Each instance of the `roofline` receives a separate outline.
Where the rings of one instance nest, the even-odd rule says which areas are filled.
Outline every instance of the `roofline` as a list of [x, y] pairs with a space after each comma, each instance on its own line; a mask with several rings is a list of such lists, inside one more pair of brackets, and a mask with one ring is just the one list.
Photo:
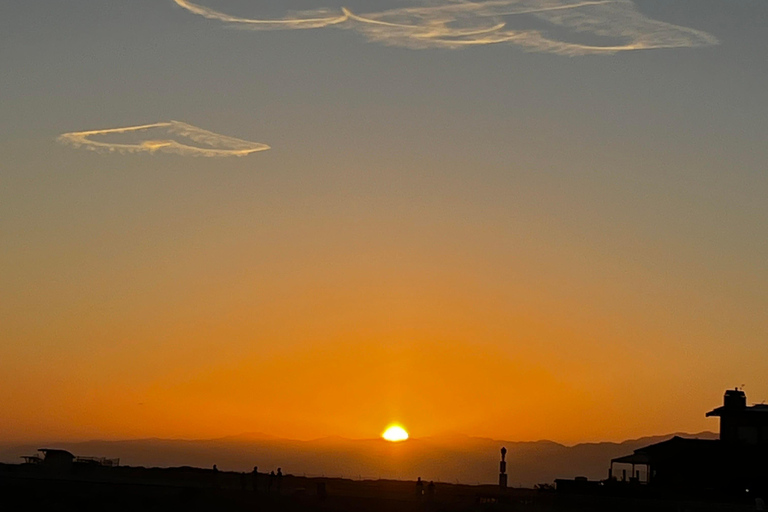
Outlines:
[[768, 407], [758, 407], [755, 405], [751, 406], [747, 406], [743, 408], [734, 409], [730, 409], [723, 406], [714, 409], [706, 413], [705, 417], [722, 416], [725, 414], [768, 414]]

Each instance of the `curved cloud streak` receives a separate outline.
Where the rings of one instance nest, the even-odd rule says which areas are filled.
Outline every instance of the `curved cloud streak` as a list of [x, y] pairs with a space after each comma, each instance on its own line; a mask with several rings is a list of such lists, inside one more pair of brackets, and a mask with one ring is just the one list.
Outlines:
[[[276, 20], [262, 20], [237, 17], [195, 4], [187, 0], [172, 0], [178, 5], [193, 13], [218, 21], [255, 30], [323, 28], [333, 26], [357, 31], [371, 41], [414, 49], [437, 48], [454, 49], [469, 46], [507, 43], [522, 47], [527, 50], [565, 55], [614, 54], [622, 51], [647, 49], [697, 47], [717, 44], [717, 39], [708, 33], [651, 19], [639, 12], [631, 0], [488, 0], [475, 2], [467, 0], [440, 0], [432, 3], [365, 14], [356, 14], [346, 8], [335, 14], [327, 10], [300, 13], [295, 16]], [[509, 28], [509, 18], [526, 15], [546, 24], [548, 30]], [[606, 38], [616, 42], [609, 44], [581, 44], [566, 40], [557, 33], [567, 33], [596, 38]]]
[[287, 18], [276, 20], [262, 20], [245, 18], [228, 15], [193, 3], [186, 0], [174, 0], [175, 3], [193, 13], [207, 18], [228, 23], [245, 25], [253, 29], [259, 30], [282, 29], [302, 29], [321, 28], [345, 22], [348, 19], [345, 13], [332, 13], [329, 11], [317, 11], [305, 13], [306, 17], [294, 18]]
[[[107, 129], [66, 133], [59, 136], [57, 140], [62, 143], [101, 152], [140, 153], [168, 153], [186, 156], [221, 157], [236, 156], [246, 156], [253, 153], [270, 149], [268, 145], [220, 135], [188, 124], [176, 121], [169, 121], [144, 125]], [[112, 135], [129, 134], [134, 135], [154, 129], [163, 130], [164, 139], [150, 138], [129, 143], [117, 143], [94, 140], [94, 137]], [[181, 142], [175, 139], [186, 139], [198, 145]]]

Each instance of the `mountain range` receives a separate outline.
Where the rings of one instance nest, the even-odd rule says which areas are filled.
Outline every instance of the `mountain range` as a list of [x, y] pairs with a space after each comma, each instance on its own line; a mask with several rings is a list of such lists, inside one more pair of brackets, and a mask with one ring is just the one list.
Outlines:
[[250, 471], [257, 465], [260, 472], [268, 472], [281, 466], [283, 473], [297, 475], [376, 479], [430, 480], [466, 484], [493, 483], [498, 481], [499, 451], [502, 446], [507, 447], [507, 471], [510, 485], [528, 487], [542, 483], [551, 483], [557, 478], [587, 477], [591, 479], [605, 479], [612, 458], [628, 454], [638, 448], [668, 439], [675, 435], [716, 440], [717, 434], [708, 431], [695, 434], [680, 433], [629, 440], [619, 443], [610, 442], [586, 443], [569, 446], [550, 441], [516, 442], [458, 435], [446, 435], [412, 439], [399, 443], [392, 443], [379, 439], [352, 440], [339, 437], [330, 437], [307, 441], [290, 440], [256, 433], [206, 440], [140, 439], [136, 440], [69, 442], [26, 444], [0, 444], [0, 462], [21, 462], [20, 456], [34, 454], [39, 447], [66, 449], [79, 456], [119, 458], [121, 465], [152, 467], [172, 467], [179, 466], [212, 467], [215, 463], [219, 469], [229, 471]]

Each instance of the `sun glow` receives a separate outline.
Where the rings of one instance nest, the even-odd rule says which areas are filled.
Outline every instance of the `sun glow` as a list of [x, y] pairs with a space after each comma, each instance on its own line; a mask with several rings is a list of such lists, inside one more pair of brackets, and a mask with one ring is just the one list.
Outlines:
[[382, 436], [385, 440], [392, 442], [398, 442], [407, 440], [409, 436], [405, 429], [400, 426], [394, 425], [389, 427], [388, 427]]

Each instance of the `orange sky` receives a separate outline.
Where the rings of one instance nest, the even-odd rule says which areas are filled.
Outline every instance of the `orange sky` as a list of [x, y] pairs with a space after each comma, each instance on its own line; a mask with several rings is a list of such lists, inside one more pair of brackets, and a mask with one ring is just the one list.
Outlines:
[[[642, 267], [619, 260], [605, 261], [607, 276], [579, 266], [595, 253], [592, 248], [574, 247], [565, 264], [546, 261], [549, 253], [533, 243], [508, 252], [509, 259], [496, 262], [485, 258], [489, 238], [475, 234], [477, 244], [417, 240], [405, 232], [390, 238], [372, 234], [354, 250], [317, 239], [304, 242], [315, 248], [274, 246], [286, 256], [268, 261], [269, 272], [252, 266], [261, 247], [204, 245], [197, 252], [182, 254], [194, 241], [170, 239], [151, 251], [167, 251], [158, 271], [135, 262], [133, 254], [109, 265], [95, 258], [85, 273], [45, 284], [63, 296], [42, 297], [33, 290], [15, 305], [17, 322], [5, 325], [12, 338], [29, 341], [5, 347], [1, 386], [6, 420], [0, 427], [5, 438], [175, 437], [206, 438], [246, 432], [260, 432], [301, 439], [337, 435], [359, 438], [376, 437], [389, 422], [401, 422], [415, 437], [452, 432], [515, 440], [553, 439], [567, 443], [718, 428], [702, 414], [720, 402], [723, 390], [736, 376], [760, 383], [761, 376], [740, 370], [743, 351], [728, 355], [709, 345], [708, 317], [721, 312], [692, 295], [699, 280], [687, 281], [693, 291], [679, 291], [679, 283], [648, 283]], [[43, 299], [56, 305], [41, 315], [31, 314]], [[214, 266], [215, 271], [196, 275], [196, 265]], [[618, 272], [626, 277], [616, 284], [610, 274]]]
[[[398, 421], [415, 437], [451, 432], [509, 440], [549, 439], [569, 443], [718, 429], [703, 413], [720, 404], [725, 389], [744, 384], [749, 402], [768, 400], [768, 172], [768, 63], [764, 49], [768, 2], [616, 2], [599, 5], [543, 0], [466, 3], [404, 1], [399, 12], [386, 0], [197, 1], [218, 12], [283, 22], [239, 24], [281, 30], [235, 30], [212, 10], [203, 17], [171, 0], [102, 1], [73, 10], [67, 2], [3, 2], [0, 25], [0, 441], [146, 437], [207, 438], [254, 431], [301, 440], [331, 435], [370, 439]], [[318, 7], [339, 13], [343, 4], [358, 17], [313, 30], [290, 17]]]

